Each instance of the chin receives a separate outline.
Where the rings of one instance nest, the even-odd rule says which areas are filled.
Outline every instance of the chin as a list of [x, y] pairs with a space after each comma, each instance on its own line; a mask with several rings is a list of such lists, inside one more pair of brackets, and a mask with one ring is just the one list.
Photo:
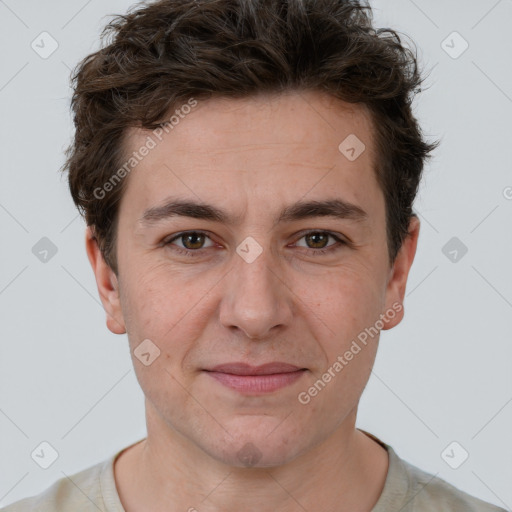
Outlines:
[[230, 467], [245, 468], [271, 468], [283, 466], [294, 459], [298, 454], [293, 449], [293, 453], [288, 449], [275, 450], [272, 446], [266, 446], [262, 447], [261, 444], [248, 440], [237, 450], [233, 451], [231, 446], [220, 455], [219, 460]]
[[292, 433], [283, 428], [281, 432], [277, 433], [278, 427], [274, 432], [268, 428], [262, 429], [260, 421], [260, 430], [256, 427], [234, 433], [228, 429], [232, 436], [226, 436], [216, 444], [209, 446], [206, 450], [212, 457], [225, 464], [232, 467], [249, 468], [268, 468], [282, 466], [293, 460], [307, 449], [307, 443], [305, 439], [294, 439]]

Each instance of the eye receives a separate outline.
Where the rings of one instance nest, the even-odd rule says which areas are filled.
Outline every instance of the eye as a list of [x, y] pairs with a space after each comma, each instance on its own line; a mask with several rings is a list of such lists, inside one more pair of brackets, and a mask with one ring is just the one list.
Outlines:
[[[175, 245], [175, 250], [188, 254], [192, 251], [197, 251], [201, 249], [213, 246], [213, 243], [209, 237], [205, 233], [197, 231], [191, 231], [189, 232], [185, 232], [178, 234], [171, 238], [164, 241], [164, 245]], [[210, 240], [211, 245], [207, 246], [204, 246], [205, 240]], [[182, 245], [177, 244], [173, 243], [178, 240], [181, 241]]]
[[[201, 255], [202, 249], [206, 249], [216, 246], [211, 239], [205, 232], [199, 231], [189, 231], [176, 234], [163, 241], [163, 245], [167, 246], [177, 253], [192, 257]], [[299, 240], [305, 240], [305, 246], [296, 242], [294, 246], [299, 247], [305, 247], [305, 252], [312, 255], [321, 255], [339, 250], [343, 246], [348, 244], [334, 233], [318, 230], [304, 233]], [[335, 240], [329, 244], [329, 239]], [[209, 245], [204, 244], [209, 241]]]
[[[306, 251], [311, 254], [323, 254], [340, 249], [346, 242], [332, 233], [325, 231], [310, 231], [302, 236], [299, 240], [304, 240], [306, 245], [295, 244], [300, 247], [305, 247], [310, 250]], [[329, 238], [333, 239], [335, 243], [328, 244]]]

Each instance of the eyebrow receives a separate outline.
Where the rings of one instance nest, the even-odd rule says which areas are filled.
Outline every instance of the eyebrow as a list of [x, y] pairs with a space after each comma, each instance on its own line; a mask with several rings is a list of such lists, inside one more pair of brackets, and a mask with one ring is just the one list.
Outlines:
[[[234, 225], [240, 222], [241, 216], [234, 216], [223, 210], [209, 204], [187, 200], [170, 198], [162, 205], [147, 209], [139, 220], [140, 224], [144, 226], [149, 226], [160, 221], [175, 217], [186, 217], [223, 223], [229, 225]], [[358, 206], [341, 199], [332, 199], [321, 201], [300, 201], [284, 208], [274, 221], [274, 226], [280, 223], [295, 221], [317, 217], [331, 217], [339, 219], [346, 219], [361, 222], [368, 219], [368, 214]]]

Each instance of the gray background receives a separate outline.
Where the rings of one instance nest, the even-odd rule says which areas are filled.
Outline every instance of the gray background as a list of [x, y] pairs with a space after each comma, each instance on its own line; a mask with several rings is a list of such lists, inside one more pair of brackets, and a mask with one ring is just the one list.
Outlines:
[[[414, 108], [426, 135], [443, 141], [426, 171], [416, 206], [422, 222], [418, 253], [411, 271], [405, 304], [406, 318], [397, 328], [383, 333], [374, 372], [361, 401], [358, 425], [392, 445], [401, 457], [472, 494], [509, 509], [512, 505], [512, 347], [510, 329], [512, 315], [511, 238], [512, 203], [511, 126], [512, 105], [511, 34], [512, 1], [374, 0], [376, 26], [390, 26], [411, 36], [418, 46], [421, 65], [432, 72]], [[1, 68], [0, 73], [0, 142], [2, 263], [0, 267], [0, 302], [2, 336], [0, 364], [0, 506], [39, 492], [60, 478], [99, 462], [125, 446], [145, 436], [143, 397], [132, 369], [126, 337], [110, 334], [84, 248], [84, 225], [73, 206], [65, 180], [57, 173], [71, 135], [69, 71], [82, 57], [98, 48], [98, 36], [108, 14], [123, 13], [133, 3], [127, 0], [0, 1]], [[42, 469], [30, 456], [43, 440], [53, 445], [60, 457], [47, 469]], [[463, 448], [470, 456], [457, 470], [447, 465], [460, 459]], [[58, 252], [45, 254], [43, 236], [51, 240]], [[458, 442], [449, 458], [440, 456], [453, 440]], [[55, 40], [59, 47], [49, 56], [43, 54], [51, 50]]]

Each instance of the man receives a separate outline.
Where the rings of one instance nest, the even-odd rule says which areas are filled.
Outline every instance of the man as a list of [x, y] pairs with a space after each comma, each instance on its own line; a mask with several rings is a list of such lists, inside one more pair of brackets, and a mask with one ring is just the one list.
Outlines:
[[128, 336], [135, 372], [146, 398], [147, 437], [99, 464], [58, 482], [43, 493], [5, 508], [9, 511], [257, 511], [502, 511], [401, 460], [390, 445], [355, 427], [358, 404], [375, 360], [380, 331], [394, 327], [403, 319], [405, 289], [419, 234], [419, 220], [411, 210], [425, 160], [437, 144], [426, 144], [409, 104], [421, 81], [414, 56], [391, 30], [374, 32], [369, 9], [357, 2], [334, 0], [166, 0], [144, 6], [110, 23], [111, 43], [81, 63], [74, 78], [75, 139], [66, 162], [72, 196], [87, 222], [86, 247], [111, 332]]

